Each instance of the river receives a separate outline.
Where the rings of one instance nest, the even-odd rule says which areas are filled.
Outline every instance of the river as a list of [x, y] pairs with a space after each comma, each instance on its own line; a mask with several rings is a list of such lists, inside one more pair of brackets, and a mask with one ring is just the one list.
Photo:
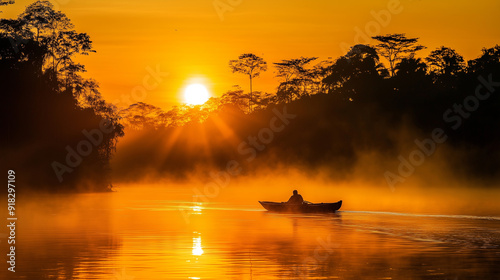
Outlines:
[[[392, 212], [358, 211], [349, 208], [349, 202], [345, 201], [342, 210], [334, 214], [277, 214], [265, 212], [257, 202], [241, 203], [199, 201], [193, 202], [191, 189], [166, 188], [159, 191], [149, 190], [147, 195], [138, 188], [124, 188], [117, 192], [101, 194], [62, 195], [41, 198], [28, 202], [18, 199], [19, 210], [16, 243], [16, 273], [8, 272], [6, 265], [0, 275], [6, 279], [218, 279], [500, 279], [500, 217], [464, 215], [424, 215]], [[7, 254], [5, 233], [0, 243]]]

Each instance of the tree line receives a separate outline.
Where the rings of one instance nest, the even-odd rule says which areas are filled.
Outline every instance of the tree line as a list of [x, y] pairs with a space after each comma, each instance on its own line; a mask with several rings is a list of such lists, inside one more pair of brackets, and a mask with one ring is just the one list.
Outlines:
[[[390, 154], [397, 153], [397, 141], [391, 137], [402, 126], [428, 133], [435, 127], [446, 127], [447, 121], [442, 114], [453, 108], [447, 119], [461, 120], [460, 129], [451, 128], [448, 132], [450, 146], [460, 150], [463, 161], [451, 162], [475, 174], [497, 175], [500, 158], [497, 147], [500, 140], [500, 133], [495, 128], [500, 125], [499, 97], [495, 93], [479, 106], [464, 103], [474, 94], [482, 78], [486, 88], [493, 93], [500, 76], [500, 45], [484, 49], [478, 58], [467, 61], [453, 49], [443, 46], [433, 51], [424, 59], [416, 55], [426, 46], [419, 45], [418, 38], [410, 38], [403, 34], [391, 34], [375, 37], [376, 45], [355, 45], [344, 55], [336, 59], [317, 62], [318, 57], [300, 57], [271, 63], [280, 82], [275, 92], [269, 93], [252, 90], [255, 79], [269, 67], [264, 59], [254, 54], [244, 54], [229, 62], [229, 70], [249, 77], [249, 91], [237, 86], [199, 106], [180, 105], [166, 111], [149, 104], [138, 103], [120, 111], [102, 98], [97, 81], [82, 77], [86, 67], [76, 62], [75, 57], [95, 52], [89, 35], [76, 31], [70, 19], [63, 13], [55, 10], [49, 1], [39, 0], [31, 4], [16, 19], [0, 19], [0, 83], [3, 100], [1, 113], [7, 136], [2, 138], [3, 167], [11, 169], [16, 167], [27, 185], [50, 190], [74, 190], [77, 185], [86, 190], [107, 190], [111, 184], [111, 160], [117, 146], [118, 139], [124, 135], [124, 126], [145, 131], [133, 146], [140, 154], [130, 153], [124, 164], [132, 164], [133, 169], [121, 168], [119, 175], [139, 173], [154, 162], [152, 158], [164, 156], [152, 168], [165, 174], [179, 174], [191, 171], [194, 164], [224, 165], [229, 158], [238, 158], [237, 145], [249, 135], [256, 135], [273, 115], [273, 109], [284, 104], [299, 117], [263, 151], [274, 151], [266, 157], [258, 157], [262, 167], [280, 163], [303, 164], [309, 168], [326, 165], [339, 170], [353, 168], [360, 151], [375, 151]], [[84, 160], [75, 160], [75, 152], [91, 130], [99, 129], [103, 119], [112, 124], [111, 133], [104, 133], [94, 148], [86, 151]], [[232, 143], [218, 134], [222, 126], [232, 131]], [[169, 153], [162, 155], [159, 151], [168, 139]], [[213, 131], [204, 137], [192, 137], [201, 131]], [[54, 161], [66, 165], [63, 179], [59, 181], [62, 167]], [[463, 110], [472, 106], [475, 112]]]
[[[467, 81], [473, 80], [482, 73], [492, 73], [496, 71], [500, 57], [500, 45], [483, 49], [480, 57], [467, 61], [454, 49], [442, 46], [434, 50], [425, 58], [418, 57], [417, 53], [427, 47], [418, 44], [418, 38], [407, 37], [406, 34], [389, 34], [372, 38], [379, 43], [373, 46], [360, 44], [352, 47], [348, 53], [334, 60], [317, 61], [318, 57], [301, 57], [272, 63], [275, 70], [275, 77], [280, 81], [276, 91], [272, 93], [253, 91], [254, 79], [268, 69], [267, 63], [263, 58], [251, 53], [246, 53], [229, 62], [231, 72], [246, 75], [249, 79], [249, 90], [245, 91], [239, 86], [235, 86], [217, 98], [213, 97], [206, 104], [195, 106], [183, 105], [174, 107], [166, 112], [152, 105], [141, 103], [135, 104], [120, 112], [126, 125], [135, 128], [150, 127], [176, 127], [192, 122], [203, 122], [211, 114], [229, 106], [247, 113], [258, 111], [277, 104], [282, 104], [319, 94], [329, 94], [335, 96], [338, 102], [367, 102], [384, 103], [390, 99], [394, 100], [404, 98], [409, 102], [419, 96], [426, 96], [430, 98], [439, 98], [439, 93], [433, 96], [430, 92], [439, 92], [443, 94], [458, 89]], [[387, 67], [382, 60], [387, 61]]]
[[[81, 186], [82, 190], [93, 190], [100, 191], [108, 189], [111, 183], [109, 161], [115, 149], [119, 137], [124, 135], [116, 109], [102, 98], [97, 82], [83, 77], [85, 66], [75, 61], [77, 55], [88, 55], [95, 52], [89, 36], [85, 33], [77, 32], [71, 20], [61, 11], [56, 11], [51, 3], [45, 0], [38, 0], [28, 6], [16, 19], [0, 19], [0, 81], [2, 96], [2, 119], [6, 126], [7, 136], [2, 138], [2, 151], [6, 157], [2, 164], [17, 168], [26, 185], [41, 189], [64, 191], [74, 191], [76, 186]], [[84, 132], [99, 128], [104, 120], [113, 128], [93, 142], [94, 147], [80, 147], [79, 143], [85, 140]], [[55, 164], [70, 162], [72, 168], [66, 167], [64, 177], [57, 176], [62, 165]], [[71, 153], [80, 149], [85, 156], [85, 160], [76, 160]]]
[[[404, 139], [401, 135], [410, 135], [411, 139], [427, 139], [436, 128], [442, 129], [446, 135], [446, 148], [440, 148], [445, 158], [437, 171], [452, 170], [456, 180], [470, 179], [487, 184], [499, 179], [500, 154], [498, 147], [500, 140], [500, 98], [496, 92], [500, 78], [500, 46], [482, 49], [480, 57], [467, 61], [452, 48], [443, 46], [431, 51], [427, 57], [419, 57], [418, 53], [426, 47], [418, 44], [418, 38], [410, 38], [403, 34], [390, 34], [374, 37], [378, 43], [374, 45], [355, 45], [344, 55], [334, 60], [316, 62], [317, 57], [301, 57], [272, 63], [276, 77], [281, 82], [274, 93], [267, 93], [234, 87], [217, 98], [212, 98], [205, 104], [196, 106], [182, 105], [167, 111], [145, 103], [137, 103], [120, 112], [126, 127], [138, 129], [140, 133], [117, 152], [117, 170], [124, 180], [134, 180], [147, 173], [152, 176], [188, 178], [194, 170], [205, 170], [207, 175], [214, 170], [223, 170], [229, 160], [236, 160], [247, 175], [295, 167], [311, 173], [323, 170], [336, 179], [347, 178], [357, 167], [366, 164], [364, 155], [375, 155], [378, 160], [369, 170], [382, 169], [377, 172], [363, 174], [375, 180], [382, 178], [385, 170], [398, 170], [399, 155], [406, 156], [408, 152], [403, 147], [413, 144], [412, 140]], [[260, 131], [274, 116], [274, 111], [285, 107], [291, 113], [297, 116], [284, 131], [275, 135], [270, 144], [258, 143], [247, 148], [258, 151], [258, 156], [249, 164], [239, 152], [242, 143], [251, 144]], [[244, 54], [229, 63], [230, 70], [247, 76], [252, 87], [257, 77], [267, 69], [268, 62], [254, 54]], [[481, 99], [475, 96], [479, 87]]]

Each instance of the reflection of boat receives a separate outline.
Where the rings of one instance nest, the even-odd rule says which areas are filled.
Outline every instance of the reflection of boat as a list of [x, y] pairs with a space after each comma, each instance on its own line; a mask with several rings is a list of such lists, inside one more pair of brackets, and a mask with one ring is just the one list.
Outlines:
[[335, 203], [308, 203], [304, 202], [303, 204], [289, 204], [284, 202], [278, 203], [280, 202], [258, 201], [266, 210], [276, 212], [284, 212], [307, 213], [329, 213], [334, 212], [340, 209], [342, 204], [342, 200]]

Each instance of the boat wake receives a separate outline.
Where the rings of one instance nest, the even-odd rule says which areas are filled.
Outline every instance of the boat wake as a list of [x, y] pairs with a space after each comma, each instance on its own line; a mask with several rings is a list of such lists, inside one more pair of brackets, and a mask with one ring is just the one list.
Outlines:
[[350, 213], [368, 214], [383, 215], [390, 215], [405, 216], [412, 217], [435, 218], [443, 218], [464, 219], [485, 220], [496, 221], [500, 221], [500, 217], [490, 216], [485, 216], [463, 215], [451, 215], [429, 214], [417, 214], [409, 213], [391, 212], [369, 211], [341, 211], [339, 212]]

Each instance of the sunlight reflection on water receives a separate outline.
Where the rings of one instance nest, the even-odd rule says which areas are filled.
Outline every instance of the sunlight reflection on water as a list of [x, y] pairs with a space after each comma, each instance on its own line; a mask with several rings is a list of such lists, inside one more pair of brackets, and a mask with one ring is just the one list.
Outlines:
[[19, 227], [18, 271], [15, 275], [20, 279], [276, 279], [466, 279], [490, 279], [500, 274], [500, 221], [495, 219], [476, 219], [469, 217], [370, 212], [343, 211], [333, 214], [276, 214], [263, 211], [257, 202], [253, 205], [233, 205], [226, 203], [194, 203], [189, 200], [189, 191], [168, 191], [156, 193], [147, 199], [138, 197], [134, 191], [126, 190], [117, 193], [73, 196], [55, 199], [49, 204], [27, 206], [20, 215], [24, 221]]
[[[202, 248], [202, 246], [201, 237], [193, 237], [193, 246], [192, 255], [197, 256], [201, 256], [204, 252]], [[194, 234], [199, 234], [196, 232], [194, 232]]]

